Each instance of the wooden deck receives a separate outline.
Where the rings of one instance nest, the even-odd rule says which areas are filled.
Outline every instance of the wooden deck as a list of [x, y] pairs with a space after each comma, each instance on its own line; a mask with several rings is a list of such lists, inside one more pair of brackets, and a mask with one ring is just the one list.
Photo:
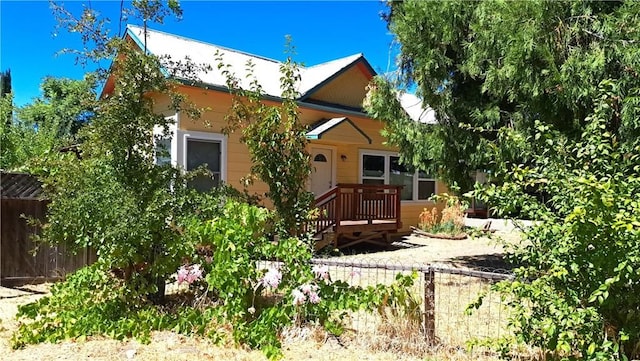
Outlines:
[[319, 209], [320, 215], [311, 226], [311, 230], [318, 241], [315, 248], [319, 249], [332, 243], [334, 248], [341, 248], [364, 242], [377, 244], [388, 245], [390, 241], [390, 234], [398, 231], [402, 226], [401, 220], [400, 196], [401, 186], [383, 185], [340, 184], [316, 198], [315, 206]]

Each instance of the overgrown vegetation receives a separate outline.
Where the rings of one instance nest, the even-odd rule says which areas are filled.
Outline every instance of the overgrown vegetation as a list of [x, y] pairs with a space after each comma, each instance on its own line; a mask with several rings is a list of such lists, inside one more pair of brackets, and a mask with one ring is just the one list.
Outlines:
[[318, 325], [335, 334], [343, 333], [342, 315], [346, 312], [361, 310], [380, 312], [387, 317], [415, 314], [419, 307], [415, 300], [407, 298], [417, 275], [405, 276], [398, 274], [395, 285], [387, 286], [352, 287], [343, 281], [332, 280], [325, 267], [310, 265], [312, 255], [306, 243], [296, 238], [285, 238], [276, 243], [269, 240], [264, 231], [273, 220], [274, 213], [266, 209], [228, 199], [220, 213], [211, 220], [203, 221], [194, 218], [186, 225], [183, 242], [192, 252], [176, 275], [178, 281], [189, 284], [188, 289], [176, 295], [163, 307], [154, 306], [136, 284], [118, 277], [114, 270], [108, 271], [100, 263], [77, 272], [66, 281], [53, 287], [51, 296], [21, 307], [18, 314], [21, 325], [12, 340], [14, 347], [21, 347], [29, 343], [52, 342], [70, 338], [83, 338], [93, 335], [106, 335], [117, 338], [135, 337], [148, 342], [152, 330], [173, 330], [183, 333], [207, 336], [219, 341], [231, 338], [236, 342], [261, 349], [270, 357], [278, 357], [280, 353], [280, 332], [289, 325]]
[[[248, 91], [233, 86], [233, 74], [226, 72], [235, 99], [228, 118], [230, 131], [239, 128], [255, 162], [253, 171], [270, 186], [270, 196], [276, 207], [275, 211], [249, 204], [238, 192], [222, 185], [208, 193], [199, 193], [187, 186], [195, 173], [156, 163], [154, 129], [168, 130], [172, 121], [158, 113], [149, 94], [164, 94], [170, 99], [170, 110], [183, 112], [193, 119], [199, 119], [200, 111], [176, 90], [175, 81], [162, 70], [188, 78], [195, 73], [196, 65], [157, 57], [125, 40], [107, 36], [103, 28], [107, 23], [88, 7], [78, 19], [61, 7], [53, 7], [64, 26], [73, 31], [80, 31], [90, 50], [81, 62], [113, 58], [109, 73], [114, 88], [101, 96], [91, 114], [91, 122], [78, 131], [80, 142], [73, 153], [41, 158], [36, 167], [51, 201], [40, 240], [51, 244], [63, 243], [74, 249], [92, 247], [99, 258], [93, 266], [80, 270], [52, 288], [52, 295], [20, 308], [18, 316], [21, 323], [12, 340], [13, 346], [105, 335], [120, 339], [132, 336], [148, 342], [152, 330], [168, 330], [211, 337], [217, 341], [225, 339], [261, 349], [271, 358], [280, 356], [280, 332], [289, 325], [318, 325], [335, 334], [343, 332], [341, 317], [346, 311], [391, 309], [401, 313], [408, 304], [402, 300], [416, 276], [398, 276], [396, 285], [361, 288], [330, 278], [326, 268], [310, 266], [311, 241], [297, 236], [309, 211], [310, 197], [304, 188], [310, 169], [304, 129], [299, 121], [295, 101], [298, 76], [291, 59], [282, 66], [283, 107], [267, 106], [261, 103], [262, 90], [255, 81]], [[162, 22], [165, 16], [182, 14], [177, 2], [134, 1], [130, 13], [141, 15], [146, 28], [147, 21]], [[184, 284], [182, 292], [165, 298], [166, 281]], [[272, 234], [280, 235], [279, 240], [273, 242]]]
[[19, 171], [38, 170], [39, 159], [60, 157], [61, 150], [79, 141], [76, 136], [80, 128], [89, 122], [94, 113], [93, 109], [96, 103], [95, 84], [95, 78], [89, 76], [83, 80], [78, 80], [47, 78], [43, 81], [41, 88], [43, 95], [32, 103], [15, 109], [11, 100], [11, 93], [2, 97], [2, 122], [0, 126], [0, 134], [2, 145], [0, 152], [0, 168]]
[[513, 311], [510, 326], [513, 335], [493, 342], [506, 358], [516, 342], [537, 348], [551, 360], [622, 360], [640, 357], [640, 259], [639, 184], [640, 84], [640, 4], [636, 2], [537, 1], [517, 2], [477, 2], [455, 1], [440, 3], [409, 0], [391, 3], [387, 19], [401, 46], [401, 83], [406, 86], [415, 83], [422, 98], [437, 111], [438, 126], [414, 123], [402, 113], [395, 99], [394, 85], [379, 77], [372, 82], [367, 104], [370, 113], [386, 120], [391, 142], [402, 147], [403, 159], [421, 169], [433, 170], [449, 183], [457, 182], [466, 190], [470, 173], [479, 169], [490, 170], [495, 184], [477, 188], [474, 194], [489, 203], [499, 215], [518, 213], [537, 222], [525, 232], [525, 241], [510, 251], [513, 263], [524, 266], [515, 269], [516, 280], [496, 285]]
[[[515, 269], [516, 281], [499, 283], [495, 288], [502, 292], [513, 313], [509, 324], [517, 338], [504, 338], [493, 344], [506, 355], [514, 342], [521, 342], [550, 352], [553, 359], [624, 360], [640, 357], [640, 268], [640, 203], [637, 196], [640, 192], [640, 146], [629, 153], [625, 151], [614, 135], [605, 129], [611, 119], [617, 95], [610, 82], [603, 82], [601, 95], [592, 115], [587, 119], [590, 124], [577, 142], [570, 142], [551, 128], [539, 125], [537, 133], [526, 139], [538, 149], [539, 154], [531, 154], [535, 161], [530, 167], [514, 166], [504, 173], [505, 183], [478, 190], [478, 194], [492, 200], [499, 212], [509, 212], [515, 207], [539, 222], [525, 232], [527, 242], [511, 250], [510, 259], [524, 265]], [[532, 186], [551, 195], [545, 203], [525, 192]]]

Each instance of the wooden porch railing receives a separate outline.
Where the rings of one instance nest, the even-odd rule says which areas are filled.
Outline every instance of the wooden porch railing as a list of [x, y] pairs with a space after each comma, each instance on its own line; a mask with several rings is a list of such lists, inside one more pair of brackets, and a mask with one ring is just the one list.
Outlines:
[[394, 223], [388, 221], [394, 221], [397, 226], [396, 230], [401, 228], [401, 190], [402, 186], [392, 185], [339, 184], [316, 198], [314, 206], [319, 209], [321, 215], [309, 226], [314, 234], [319, 234], [333, 227], [335, 232], [340, 233], [339, 229], [345, 221], [353, 221], [371, 225], [376, 221], [385, 221], [389, 223]]

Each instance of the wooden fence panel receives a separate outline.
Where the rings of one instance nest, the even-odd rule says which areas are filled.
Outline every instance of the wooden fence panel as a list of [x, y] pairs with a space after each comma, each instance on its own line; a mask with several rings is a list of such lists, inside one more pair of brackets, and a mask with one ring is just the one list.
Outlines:
[[34, 253], [36, 246], [31, 237], [38, 232], [38, 228], [29, 224], [25, 216], [44, 221], [46, 212], [47, 202], [33, 199], [2, 199], [0, 207], [1, 220], [0, 227], [0, 283], [5, 286], [51, 281], [59, 279], [81, 267], [95, 262], [95, 252], [85, 249], [75, 255], [67, 254], [66, 248], [62, 245], [53, 247], [42, 246]]

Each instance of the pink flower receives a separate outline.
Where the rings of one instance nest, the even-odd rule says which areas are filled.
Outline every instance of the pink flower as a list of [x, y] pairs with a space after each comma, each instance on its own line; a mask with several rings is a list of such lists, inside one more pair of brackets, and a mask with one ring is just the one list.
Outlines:
[[188, 266], [182, 266], [178, 269], [177, 276], [177, 280], [178, 284], [185, 282], [191, 284], [196, 281], [200, 280], [202, 277], [202, 272], [201, 266], [197, 264]]
[[303, 292], [302, 292], [298, 289], [294, 289], [292, 292], [293, 300], [293, 304], [294, 306], [298, 306], [304, 304], [306, 301], [306, 297]]
[[317, 285], [308, 283], [300, 286], [299, 288], [304, 294], [308, 295], [318, 289]]
[[350, 278], [353, 279], [360, 276], [362, 274], [358, 271], [354, 270], [352, 270], [349, 275]]
[[316, 304], [320, 303], [321, 299], [319, 295], [315, 292], [311, 292], [308, 297], [309, 297], [309, 301], [314, 304]]
[[184, 283], [187, 278], [189, 273], [189, 272], [184, 265], [178, 269], [177, 276], [177, 280], [178, 284]]
[[282, 277], [282, 275], [278, 269], [274, 268], [270, 268], [263, 277], [260, 282], [262, 284], [266, 287], [270, 287], [274, 289], [276, 289], [279, 285], [281, 281]]
[[321, 265], [315, 265], [312, 269], [316, 278], [319, 279], [329, 280], [329, 271], [327, 266], [325, 265], [319, 266]]
[[301, 305], [308, 301], [314, 304], [318, 304], [321, 300], [320, 296], [318, 295], [317, 291], [319, 287], [315, 284], [311, 283], [307, 283], [300, 286], [292, 291], [293, 298], [293, 302], [294, 306]]

